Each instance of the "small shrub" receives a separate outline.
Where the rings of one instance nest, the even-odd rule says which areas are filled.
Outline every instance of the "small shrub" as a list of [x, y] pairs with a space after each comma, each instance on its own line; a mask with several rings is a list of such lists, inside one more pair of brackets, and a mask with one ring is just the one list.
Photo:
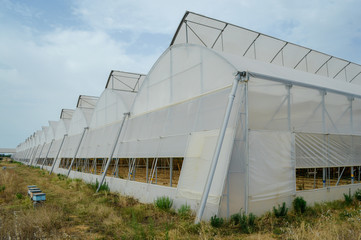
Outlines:
[[355, 199], [358, 199], [356, 200], [361, 201], [361, 189], [358, 189], [354, 194]]
[[[111, 192], [110, 191], [110, 189], [107, 183], [105, 182], [100, 186], [99, 191]], [[91, 184], [89, 185], [91, 189], [95, 190], [93, 191], [97, 191], [97, 190], [99, 186], [99, 182], [97, 178], [96, 181], [96, 183], [95, 184]]]
[[155, 200], [154, 204], [156, 208], [158, 208], [162, 210], [168, 210], [172, 207], [173, 203], [173, 200], [166, 196], [162, 196], [164, 197], [159, 197]]
[[6, 188], [5, 185], [0, 185], [0, 192], [3, 192], [5, 189]]
[[287, 215], [288, 209], [286, 206], [286, 204], [284, 201], [281, 207], [278, 203], [278, 208], [273, 207], [273, 211], [274, 215], [278, 218], [283, 217]]
[[22, 199], [23, 197], [24, 196], [20, 193], [16, 193], [15, 195], [17, 199]]
[[295, 212], [300, 213], [304, 213], [306, 210], [306, 206], [307, 204], [305, 200], [302, 197], [298, 197], [294, 199], [293, 203], [293, 207], [295, 211]]
[[346, 205], [347, 206], [351, 205], [353, 201], [353, 197], [349, 194], [343, 194], [344, 196], [344, 201]]
[[231, 223], [232, 221], [235, 225], [239, 225], [242, 232], [247, 234], [252, 232], [253, 231], [254, 231], [255, 226], [255, 222], [256, 216], [253, 214], [251, 212], [248, 216], [244, 213], [238, 213], [231, 216]]
[[182, 217], [186, 217], [191, 215], [191, 209], [189, 205], [185, 204], [186, 205], [182, 205], [178, 210], [178, 215], [180, 215]]
[[65, 180], [66, 178], [66, 176], [62, 174], [58, 173], [57, 176], [59, 180]]
[[218, 228], [222, 226], [224, 222], [225, 221], [221, 218], [218, 218], [215, 214], [212, 218], [211, 216], [211, 220], [210, 222], [212, 227]]

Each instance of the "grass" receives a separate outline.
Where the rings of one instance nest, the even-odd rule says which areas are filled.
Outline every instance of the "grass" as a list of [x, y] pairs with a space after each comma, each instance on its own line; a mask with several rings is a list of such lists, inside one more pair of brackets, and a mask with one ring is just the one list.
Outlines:
[[171, 208], [173, 204], [173, 200], [166, 196], [162, 196], [164, 197], [158, 197], [154, 202], [155, 207], [162, 210], [169, 211]]
[[[46, 171], [19, 164], [0, 162], [0, 186], [6, 186], [0, 193], [0, 239], [143, 239], [303, 239], [354, 239], [361, 235], [360, 221], [361, 217], [360, 202], [355, 194], [352, 204], [348, 205], [343, 200], [317, 204], [312, 207], [307, 206], [302, 214], [296, 211], [289, 211], [284, 217], [276, 217], [272, 211], [258, 217], [248, 214], [239, 213], [232, 221], [216, 217], [217, 221], [224, 222], [219, 226], [213, 227], [210, 222], [203, 222], [194, 225], [194, 216], [188, 205], [181, 206], [177, 211], [169, 210], [165, 211], [160, 209], [153, 204], [141, 204], [136, 199], [105, 191], [95, 193], [94, 186], [85, 183], [79, 179], [68, 179], [60, 175], [42, 174]], [[32, 202], [27, 196], [27, 185], [36, 185], [47, 194], [47, 202], [40, 207], [34, 208]], [[7, 166], [7, 170], [2, 170], [1, 166]]]

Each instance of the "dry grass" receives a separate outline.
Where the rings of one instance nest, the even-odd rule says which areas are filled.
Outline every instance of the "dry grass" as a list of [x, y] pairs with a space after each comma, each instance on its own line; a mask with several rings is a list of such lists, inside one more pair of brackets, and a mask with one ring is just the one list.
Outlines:
[[[351, 206], [345, 206], [342, 201], [320, 204], [308, 209], [305, 214], [299, 215], [291, 211], [285, 218], [276, 218], [273, 214], [268, 213], [256, 219], [253, 234], [246, 234], [237, 226], [230, 222], [226, 222], [221, 228], [213, 228], [209, 223], [193, 224], [194, 216], [180, 217], [173, 211], [162, 211], [157, 209], [151, 204], [141, 204], [133, 198], [107, 192], [94, 193], [93, 188], [78, 179], [72, 180], [60, 175], [50, 175], [45, 171], [17, 164], [0, 162], [0, 167], [7, 165], [7, 170], [0, 169], [0, 187], [5, 186], [4, 190], [0, 191], [0, 239], [124, 239], [263, 239], [361, 239], [361, 212], [360, 203], [355, 200]], [[36, 209], [26, 195], [27, 185], [36, 185], [47, 194], [47, 202]]]

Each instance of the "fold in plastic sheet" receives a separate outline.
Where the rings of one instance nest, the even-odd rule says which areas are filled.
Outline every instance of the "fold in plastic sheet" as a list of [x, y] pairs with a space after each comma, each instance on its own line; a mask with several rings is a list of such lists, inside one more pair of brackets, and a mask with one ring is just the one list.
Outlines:
[[249, 131], [249, 195], [250, 201], [255, 201], [264, 200], [281, 196], [290, 195], [294, 194], [296, 190], [295, 183], [295, 163], [292, 144], [293, 142], [291, 132]]
[[329, 134], [301, 133], [295, 133], [296, 157], [296, 167], [299, 168], [333, 167], [350, 166], [357, 166], [361, 165], [361, 136], [360, 136]]
[[[188, 144], [187, 152], [183, 163], [182, 170], [179, 180], [177, 197], [182, 197], [195, 200], [200, 200], [206, 182], [217, 141], [219, 130], [215, 130], [211, 131], [208, 131], [193, 133], [190, 137]], [[209, 203], [218, 205], [221, 197], [225, 178], [233, 142], [234, 134], [233, 128], [228, 128], [226, 132], [221, 152], [219, 158], [209, 195], [210, 196], [207, 201]]]

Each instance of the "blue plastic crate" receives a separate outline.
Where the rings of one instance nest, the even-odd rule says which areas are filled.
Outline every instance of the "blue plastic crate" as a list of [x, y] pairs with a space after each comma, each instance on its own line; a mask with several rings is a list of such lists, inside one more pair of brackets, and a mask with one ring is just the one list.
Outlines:
[[37, 186], [35, 185], [28, 185], [27, 187], [28, 189], [33, 188], [37, 188]]
[[45, 201], [46, 199], [46, 194], [44, 193], [34, 193], [32, 199], [34, 201]]

